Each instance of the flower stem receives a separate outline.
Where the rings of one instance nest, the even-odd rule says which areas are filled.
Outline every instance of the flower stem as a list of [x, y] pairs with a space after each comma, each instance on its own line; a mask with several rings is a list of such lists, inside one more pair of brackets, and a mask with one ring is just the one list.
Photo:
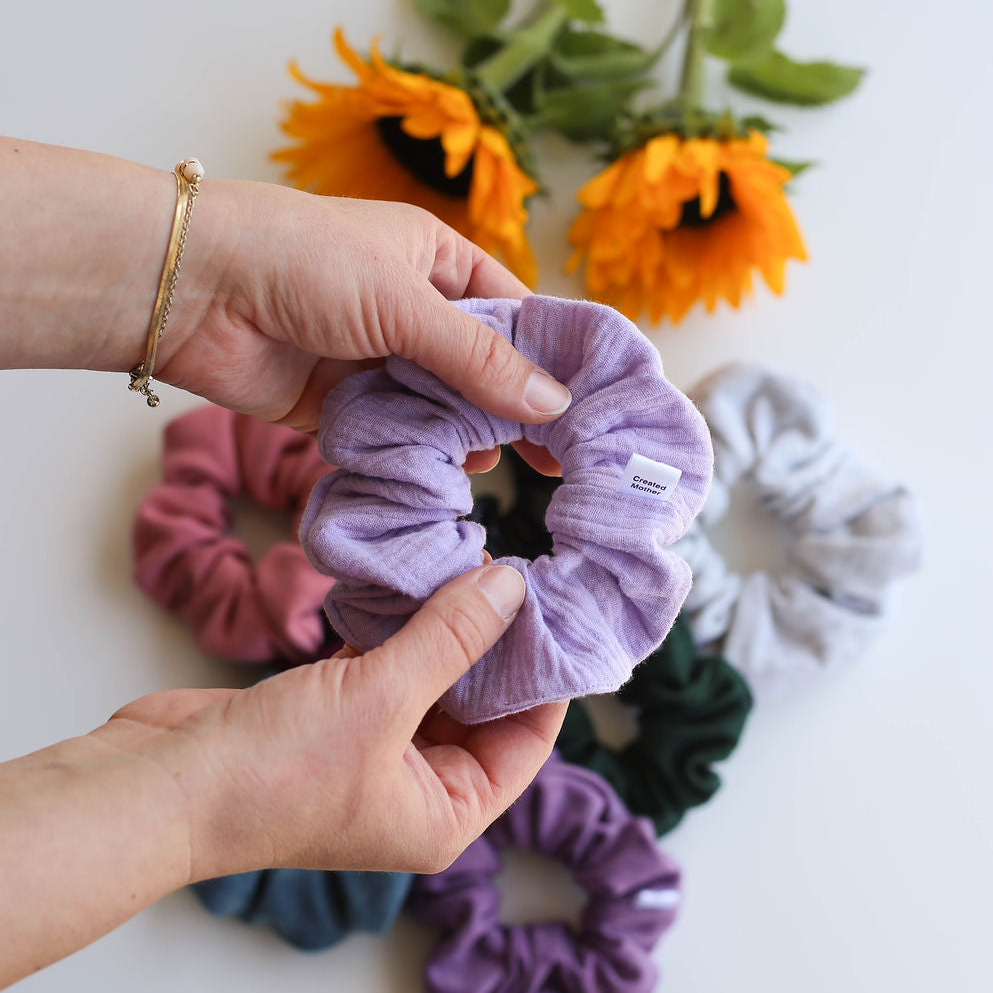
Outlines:
[[510, 34], [505, 44], [492, 55], [473, 69], [473, 74], [484, 87], [494, 92], [503, 92], [517, 81], [546, 55], [553, 41], [568, 19], [566, 8], [560, 3], [546, 1], [538, 4], [532, 16]]
[[686, 111], [692, 112], [700, 106], [703, 86], [703, 70], [705, 57], [704, 44], [704, 29], [708, 21], [709, 9], [709, 0], [688, 0], [686, 10], [689, 23], [678, 98]]

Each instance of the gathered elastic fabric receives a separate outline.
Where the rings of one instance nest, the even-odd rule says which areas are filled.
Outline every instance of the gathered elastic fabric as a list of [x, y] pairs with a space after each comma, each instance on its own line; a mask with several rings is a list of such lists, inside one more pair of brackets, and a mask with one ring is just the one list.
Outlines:
[[329, 948], [354, 931], [385, 933], [393, 924], [407, 898], [413, 877], [405, 873], [340, 871], [334, 872], [298, 869], [265, 869], [202, 881], [192, 887], [206, 909], [219, 916], [238, 918], [252, 925], [269, 925], [291, 945], [307, 951]]
[[[886, 623], [892, 583], [918, 566], [922, 544], [916, 502], [906, 488], [864, 468], [851, 449], [834, 438], [826, 404], [810, 387], [790, 377], [751, 366], [737, 365], [721, 370], [704, 380], [692, 393], [712, 432], [715, 454], [714, 486], [700, 517], [677, 547], [693, 568], [694, 584], [684, 606], [698, 644], [711, 645], [744, 673], [755, 693], [777, 694], [841, 663], [857, 659]], [[743, 577], [730, 570], [710, 538], [710, 529], [727, 511], [733, 488], [747, 485], [761, 507], [780, 521], [788, 535], [787, 564], [780, 573], [760, 571]]]
[[[562, 465], [563, 481], [548, 506], [547, 523], [554, 539], [554, 553], [532, 562], [514, 556], [497, 560], [521, 570], [528, 584], [525, 602], [507, 633], [441, 700], [446, 710], [461, 722], [478, 723], [549, 701], [616, 690], [629, 677], [632, 666], [659, 645], [675, 617], [690, 586], [690, 568], [667, 547], [682, 535], [701, 507], [711, 479], [712, 451], [705, 425], [693, 405], [665, 380], [657, 351], [629, 320], [601, 305], [531, 295], [524, 300], [466, 300], [460, 307], [510, 340], [520, 352], [570, 388], [574, 401], [562, 417], [543, 425], [521, 425], [484, 413], [415, 363], [392, 356], [384, 368], [350, 377], [331, 392], [324, 406], [319, 441], [322, 456], [340, 468], [317, 483], [302, 520], [301, 541], [314, 566], [337, 580], [325, 603], [333, 628], [362, 652], [384, 642], [439, 586], [481, 563], [486, 531], [465, 517], [473, 509], [469, 483], [462, 466], [467, 454], [524, 438], [547, 449]], [[630, 456], [635, 453], [682, 472], [665, 499], [649, 499], [618, 488]]]
[[617, 692], [617, 699], [637, 709], [638, 736], [618, 751], [601, 743], [582, 701], [572, 700], [556, 744], [563, 757], [597, 772], [611, 784], [632, 812], [650, 817], [659, 836], [675, 827], [688, 809], [706, 802], [721, 785], [713, 765], [728, 757], [738, 744], [753, 700], [743, 677], [719, 656], [698, 654], [688, 623], [680, 615], [660, 648], [633, 670], [632, 679]]
[[[721, 785], [713, 765], [729, 756], [737, 745], [752, 705], [751, 694], [743, 677], [724, 658], [698, 652], [688, 622], [680, 614], [661, 646], [633, 670], [631, 680], [619, 689], [615, 698], [637, 710], [638, 736], [619, 750], [599, 742], [584, 700], [572, 700], [556, 744], [563, 758], [603, 775], [632, 812], [650, 817], [659, 836], [675, 827], [689, 808], [706, 802]], [[475, 502], [472, 518], [487, 528], [486, 548], [492, 555], [516, 555], [533, 559], [551, 550], [551, 537], [544, 525], [545, 509], [560, 481], [538, 473], [511, 449], [505, 449], [501, 457], [509, 467], [514, 487], [512, 505], [502, 513], [494, 497], [481, 497]]]
[[[587, 993], [602, 990], [617, 993], [649, 993], [656, 988], [657, 972], [651, 952], [675, 918], [680, 901], [680, 873], [677, 865], [657, 847], [650, 821], [632, 816], [602, 777], [553, 756], [518, 801], [447, 869], [440, 873], [416, 878], [406, 909], [422, 923], [442, 930], [441, 938], [429, 955], [425, 973], [427, 993]], [[501, 896], [493, 880], [501, 868], [501, 850], [510, 847], [532, 850], [564, 864], [588, 896], [577, 934], [561, 921], [508, 926], [500, 921]]]
[[311, 437], [218, 407], [198, 408], [169, 422], [164, 432], [163, 481], [149, 492], [139, 506], [133, 526], [134, 578], [151, 599], [192, 626], [200, 649], [214, 656], [244, 662], [307, 662], [329, 653], [337, 639], [325, 621], [321, 607], [332, 581], [312, 568], [296, 540], [279, 541], [254, 563], [243, 541], [229, 533], [232, 523], [231, 500], [245, 494], [269, 509], [300, 513], [314, 484], [329, 471]]

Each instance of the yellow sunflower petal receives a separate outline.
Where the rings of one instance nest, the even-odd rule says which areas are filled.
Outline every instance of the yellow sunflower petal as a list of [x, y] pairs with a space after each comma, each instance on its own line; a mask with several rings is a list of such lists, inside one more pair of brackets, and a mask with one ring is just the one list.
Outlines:
[[577, 193], [577, 198], [583, 205], [593, 209], [602, 207], [611, 201], [615, 189], [624, 169], [623, 161], [619, 160], [599, 173], [586, 183]]
[[785, 259], [781, 257], [767, 257], [759, 260], [758, 264], [763, 278], [770, 289], [778, 295], [782, 293], [785, 285]]
[[448, 156], [470, 156], [474, 150], [479, 134], [480, 127], [478, 121], [470, 121], [462, 123], [447, 124], [442, 133], [442, 144]]
[[341, 27], [337, 25], [333, 34], [333, 42], [336, 52], [341, 60], [352, 69], [359, 79], [370, 75], [369, 67], [353, 49], [348, 45]]
[[669, 134], [655, 137], [646, 144], [644, 159], [644, 178], [649, 183], [657, 183], [668, 168], [678, 152], [679, 144], [678, 138], [674, 135]]
[[[358, 78], [355, 86], [316, 82], [308, 77], [292, 62], [289, 72], [315, 95], [312, 102], [292, 101], [280, 125], [292, 142], [271, 155], [286, 166], [287, 176], [294, 185], [319, 193], [413, 202], [425, 208], [491, 252], [500, 255], [516, 273], [531, 284], [535, 279], [536, 263], [524, 229], [528, 216], [524, 201], [538, 190], [536, 184], [518, 165], [506, 138], [497, 129], [483, 126], [470, 96], [459, 87], [393, 66], [384, 59], [374, 38], [367, 61], [353, 50], [339, 27], [332, 37], [337, 54]], [[426, 148], [425, 162], [404, 162], [405, 144], [390, 139], [389, 129], [381, 130], [379, 121], [400, 118], [400, 130], [415, 142], [437, 142], [435, 151]], [[467, 184], [460, 178], [471, 165]]]
[[428, 106], [419, 107], [404, 115], [401, 124], [403, 131], [412, 137], [422, 140], [436, 138], [441, 134], [446, 124], [446, 118], [436, 107]]
[[783, 187], [789, 175], [766, 157], [765, 137], [754, 131], [743, 139], [682, 138], [673, 134], [653, 138], [644, 147], [625, 154], [592, 179], [580, 190], [579, 199], [584, 208], [570, 228], [569, 239], [575, 250], [568, 264], [574, 268], [584, 261], [586, 291], [625, 310], [647, 308], [653, 322], [665, 318], [678, 323], [698, 303], [711, 312], [722, 302], [736, 308], [751, 291], [756, 270], [775, 293], [783, 291], [786, 259], [806, 259], [804, 243]]

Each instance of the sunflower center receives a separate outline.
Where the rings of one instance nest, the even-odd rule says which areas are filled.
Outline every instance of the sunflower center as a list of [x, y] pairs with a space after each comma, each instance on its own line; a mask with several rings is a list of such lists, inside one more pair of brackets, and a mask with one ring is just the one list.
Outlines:
[[709, 224], [737, 208], [731, 194], [730, 180], [727, 173], [722, 171], [719, 175], [719, 188], [717, 202], [713, 212], [707, 217], [702, 216], [700, 198], [698, 197], [683, 202], [679, 223], [678, 227], [697, 227]]
[[473, 162], [471, 158], [465, 168], [453, 177], [447, 176], [444, 168], [445, 154], [439, 139], [420, 139], [409, 136], [401, 127], [402, 116], [377, 118], [376, 126], [384, 143], [392, 155], [419, 180], [436, 191], [449, 196], [463, 198], [468, 197], [473, 171]]

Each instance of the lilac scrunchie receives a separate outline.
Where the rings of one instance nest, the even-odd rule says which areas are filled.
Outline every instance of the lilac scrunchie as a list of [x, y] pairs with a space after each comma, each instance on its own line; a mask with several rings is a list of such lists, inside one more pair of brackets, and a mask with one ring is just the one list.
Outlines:
[[296, 540], [276, 544], [255, 564], [242, 541], [228, 532], [232, 522], [230, 499], [246, 492], [269, 509], [300, 511], [314, 483], [329, 471], [312, 439], [295, 431], [209, 405], [175, 418], [164, 428], [163, 481], [145, 496], [136, 514], [133, 530], [134, 576], [137, 583], [154, 601], [191, 624], [201, 650], [228, 659], [247, 662], [308, 662], [320, 657], [329, 644], [320, 606], [332, 583], [309, 564]]
[[[486, 530], [459, 517], [471, 512], [473, 501], [463, 465], [467, 453], [523, 439], [547, 448], [562, 465], [563, 482], [552, 499], [545, 521], [555, 540], [552, 557], [499, 559], [523, 572], [528, 586], [524, 605], [506, 634], [441, 700], [447, 711], [464, 723], [478, 723], [545, 702], [616, 690], [667, 634], [690, 586], [690, 568], [666, 547], [682, 535], [702, 505], [712, 477], [712, 450], [705, 424], [689, 400], [666, 381], [658, 353], [631, 322], [606, 306], [533, 295], [523, 300], [465, 300], [460, 307], [507, 338], [521, 353], [571, 388], [573, 403], [561, 418], [543, 425], [520, 425], [483, 412], [414, 362], [391, 356], [384, 369], [352, 375], [327, 396], [319, 438], [322, 457], [341, 468], [318, 482], [302, 519], [301, 541], [314, 566], [337, 580], [325, 603], [333, 627], [362, 652], [382, 643], [441, 585], [481, 563]], [[683, 474], [664, 502], [617, 490], [632, 452], [679, 469]]]
[[[425, 972], [428, 993], [591, 993], [647, 993], [655, 989], [656, 969], [650, 952], [674, 920], [680, 899], [680, 868], [657, 847], [651, 822], [631, 815], [609, 785], [596, 774], [552, 756], [520, 799], [448, 868], [439, 874], [417, 877], [406, 909], [422, 923], [442, 929], [443, 935], [430, 954]], [[501, 895], [492, 880], [501, 867], [500, 850], [511, 846], [535, 851], [563, 862], [573, 870], [575, 880], [589, 895], [578, 934], [559, 921], [510, 926], [499, 923]]]

